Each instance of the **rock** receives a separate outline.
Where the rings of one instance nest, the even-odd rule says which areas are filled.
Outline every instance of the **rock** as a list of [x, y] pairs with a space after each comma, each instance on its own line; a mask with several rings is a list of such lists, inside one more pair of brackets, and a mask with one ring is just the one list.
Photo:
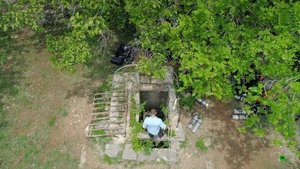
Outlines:
[[181, 149], [180, 148], [180, 142], [178, 141], [175, 141], [171, 142], [171, 148], [177, 150]]
[[112, 138], [114, 144], [124, 144], [126, 142], [126, 138], [125, 137], [121, 135], [117, 135], [117, 136]]
[[140, 83], [150, 83], [151, 81], [150, 77], [146, 76], [140, 76]]
[[119, 144], [106, 144], [105, 147], [105, 154], [106, 154], [110, 157], [117, 157], [117, 156], [120, 151], [120, 149], [121, 149]]
[[157, 149], [153, 149], [153, 150], [150, 155], [146, 155], [143, 153], [139, 153], [138, 155], [138, 159], [136, 160], [140, 161], [151, 160], [152, 161], [157, 160], [158, 156], [158, 152]]
[[186, 135], [184, 130], [181, 125], [180, 123], [178, 128], [174, 129], [175, 133], [175, 137], [171, 137], [170, 139], [172, 142], [175, 141], [185, 141], [185, 139]]
[[122, 156], [123, 159], [126, 160], [137, 160], [137, 153], [135, 152], [134, 151], [131, 146], [131, 144], [125, 144], [124, 150]]
[[175, 162], [178, 161], [177, 155], [177, 151], [172, 149], [158, 149], [158, 156], [159, 158], [164, 160], [167, 161]]

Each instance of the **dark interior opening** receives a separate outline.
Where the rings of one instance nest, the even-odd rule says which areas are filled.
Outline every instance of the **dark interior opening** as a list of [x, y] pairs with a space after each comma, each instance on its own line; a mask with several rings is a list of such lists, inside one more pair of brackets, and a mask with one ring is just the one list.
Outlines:
[[157, 113], [157, 117], [161, 118], [164, 122], [166, 119], [166, 115], [163, 113], [162, 108], [163, 105], [167, 106], [168, 96], [168, 92], [164, 91], [140, 91], [140, 103], [145, 103], [145, 112], [147, 113], [141, 113], [141, 115], [139, 117], [139, 121], [141, 122], [143, 121], [145, 117], [149, 116], [147, 112], [150, 112], [151, 109], [156, 109]]
[[[153, 141], [151, 145], [151, 148], [160, 148], [158, 149], [170, 148], [171, 142], [169, 141], [161, 141], [157, 142]], [[142, 140], [142, 144], [144, 145], [147, 144], [147, 140]]]

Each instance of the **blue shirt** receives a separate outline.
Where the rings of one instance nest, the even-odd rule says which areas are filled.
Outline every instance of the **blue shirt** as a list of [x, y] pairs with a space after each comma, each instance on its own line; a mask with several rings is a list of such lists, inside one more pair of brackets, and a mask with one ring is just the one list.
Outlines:
[[146, 117], [146, 118], [143, 123], [143, 128], [147, 129], [148, 132], [153, 135], [158, 135], [158, 134], [160, 130], [160, 128], [164, 129], [166, 128], [166, 124], [164, 124], [160, 118], [156, 117], [153, 117], [149, 116], [151, 117]]

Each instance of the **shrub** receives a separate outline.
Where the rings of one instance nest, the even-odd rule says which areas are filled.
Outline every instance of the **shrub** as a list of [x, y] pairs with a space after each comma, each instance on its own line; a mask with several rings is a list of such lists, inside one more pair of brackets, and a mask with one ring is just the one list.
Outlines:
[[205, 144], [204, 139], [198, 139], [196, 142], [195, 146], [201, 151], [203, 152], [207, 152], [208, 150], [208, 148]]

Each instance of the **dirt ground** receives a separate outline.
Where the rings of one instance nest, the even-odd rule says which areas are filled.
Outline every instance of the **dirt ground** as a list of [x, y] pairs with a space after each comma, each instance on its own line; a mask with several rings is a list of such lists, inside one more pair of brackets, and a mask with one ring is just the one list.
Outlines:
[[[75, 74], [70, 74], [62, 73], [52, 66], [49, 60], [50, 54], [44, 50], [33, 50], [25, 59], [25, 66], [26, 70], [20, 83], [28, 95], [30, 104], [26, 104], [17, 114], [16, 121], [14, 128], [16, 135], [21, 133], [29, 135], [33, 133], [37, 130], [47, 128], [47, 138], [44, 142], [44, 154], [40, 159], [42, 162], [47, 161], [48, 155], [53, 149], [57, 149], [65, 153], [71, 154], [77, 161], [76, 166], [81, 169], [94, 169], [133, 168], [155, 169], [164, 168], [170, 168], [179, 169], [183, 168], [196, 169], [276, 169], [291, 168], [291, 166], [281, 164], [279, 160], [279, 155], [284, 154], [291, 161], [295, 161], [299, 163], [285, 148], [276, 148], [270, 145], [270, 140], [259, 139], [250, 134], [243, 134], [239, 133], [237, 128], [242, 125], [238, 122], [231, 120], [230, 115], [235, 104], [231, 102], [227, 103], [215, 102], [213, 107], [208, 110], [202, 110], [199, 106], [196, 111], [201, 111], [204, 119], [201, 129], [195, 134], [187, 130], [187, 139], [186, 143], [180, 151], [180, 161], [173, 164], [162, 161], [158, 162], [121, 162], [111, 165], [105, 163], [99, 155], [102, 151], [101, 146], [96, 145], [90, 140], [85, 137], [84, 132], [90, 120], [91, 102], [91, 97], [95, 88], [101, 84], [101, 79], [91, 79], [87, 74], [86, 70], [82, 68], [78, 70]], [[209, 143], [208, 152], [204, 153], [199, 151], [195, 148], [195, 143], [198, 138], [203, 138]], [[181, 123], [186, 126], [190, 118], [189, 113], [182, 113], [181, 119]], [[54, 119], [54, 125], [49, 127], [50, 119]], [[63, 116], [59, 113], [63, 111], [67, 111]], [[15, 109], [12, 104], [9, 109]], [[42, 140], [35, 140], [38, 142]]]
[[[203, 125], [199, 132], [193, 135], [190, 131], [187, 131], [187, 139], [189, 143], [186, 149], [181, 151], [181, 162], [174, 168], [183, 168], [188, 165], [189, 167], [194, 169], [199, 168], [205, 168], [210, 169], [214, 168], [219, 169], [251, 169], [255, 168], [259, 169], [290, 168], [293, 166], [280, 164], [279, 157], [282, 153], [294, 161], [300, 162], [285, 148], [276, 148], [270, 144], [270, 140], [266, 139], [260, 139], [250, 134], [242, 134], [236, 129], [242, 126], [241, 122], [231, 120], [231, 115], [233, 110], [238, 104], [234, 102], [223, 103], [221, 102], [214, 102], [214, 106], [207, 110], [204, 110], [198, 107], [198, 111], [202, 112], [204, 120]], [[210, 147], [207, 153], [197, 151], [194, 145], [197, 138], [204, 138]], [[190, 117], [183, 118], [183, 123], [187, 124]]]

